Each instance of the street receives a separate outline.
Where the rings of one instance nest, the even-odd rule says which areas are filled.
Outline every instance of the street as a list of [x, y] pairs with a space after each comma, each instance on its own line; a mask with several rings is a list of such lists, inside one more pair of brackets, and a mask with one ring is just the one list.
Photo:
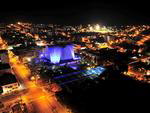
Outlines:
[[16, 76], [16, 77], [21, 84], [22, 85], [26, 88], [28, 89], [28, 93], [25, 94], [21, 96], [22, 100], [26, 103], [30, 111], [28, 112], [33, 113], [33, 112], [38, 113], [67, 113], [67, 109], [63, 106], [57, 101], [55, 96], [50, 96], [53, 94], [50, 94], [44, 90], [44, 88], [38, 84], [38, 85], [34, 82], [29, 80], [29, 76], [31, 75], [30, 69], [24, 66], [24, 64], [19, 61], [17, 56], [13, 56], [15, 55], [10, 51], [9, 52], [9, 56], [11, 67], [13, 67], [13, 70]]

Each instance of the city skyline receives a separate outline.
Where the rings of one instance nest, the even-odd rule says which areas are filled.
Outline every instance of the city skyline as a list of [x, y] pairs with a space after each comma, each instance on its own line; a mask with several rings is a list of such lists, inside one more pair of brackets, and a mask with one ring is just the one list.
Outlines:
[[[68, 2], [62, 1], [35, 1], [33, 2], [29, 1], [10, 1], [0, 7], [0, 113], [107, 113], [110, 109], [112, 113], [121, 113], [123, 109], [129, 111], [133, 108], [133, 110], [141, 108], [142, 103], [138, 102], [132, 103], [131, 101], [134, 97], [138, 101], [142, 96], [142, 100], [146, 100], [150, 95], [150, 25], [149, 4], [143, 1], [138, 2], [124, 1], [117, 2], [115, 1], [110, 2], [82, 1], [72, 1]], [[142, 109], [142, 113], [144, 109], [149, 108], [144, 105]], [[117, 108], [122, 108], [121, 111]], [[133, 107], [135, 104], [136, 108]]]
[[[99, 106], [105, 107], [103, 103], [107, 101], [110, 102], [110, 98], [114, 100], [114, 97], [120, 98], [127, 97], [146, 97], [150, 95], [150, 46], [148, 46], [150, 42], [150, 26], [146, 25], [130, 26], [131, 25], [115, 27], [117, 26], [103, 26], [99, 24], [91, 25], [75, 26], [46, 24], [38, 24], [18, 22], [17, 23], [5, 24], [1, 27], [0, 32], [0, 82], [0, 105], [0, 112], [13, 113], [67, 113], [98, 113], [102, 111]], [[118, 110], [115, 106], [113, 111]], [[106, 107], [111, 107], [113, 105], [109, 105]], [[101, 105], [94, 103], [102, 103]]]

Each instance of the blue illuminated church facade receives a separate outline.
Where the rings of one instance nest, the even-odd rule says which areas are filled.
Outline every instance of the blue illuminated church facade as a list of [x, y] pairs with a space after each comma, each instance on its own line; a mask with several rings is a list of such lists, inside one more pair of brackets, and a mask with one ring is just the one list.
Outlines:
[[66, 45], [59, 45], [47, 46], [40, 55], [40, 57], [44, 58], [49, 59], [51, 63], [56, 64], [60, 63], [61, 61], [70, 60], [74, 60], [75, 58], [74, 48], [73, 50], [74, 47], [73, 44], [68, 44]]

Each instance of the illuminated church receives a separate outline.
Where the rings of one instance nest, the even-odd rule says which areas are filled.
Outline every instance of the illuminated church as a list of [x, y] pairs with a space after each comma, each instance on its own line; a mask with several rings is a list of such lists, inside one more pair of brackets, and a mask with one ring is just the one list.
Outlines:
[[41, 57], [45, 57], [45, 58], [50, 60], [51, 63], [56, 64], [61, 62], [59, 61], [70, 60], [74, 60], [75, 58], [75, 56], [73, 46], [72, 44], [68, 44], [66, 45], [59, 45], [47, 46], [43, 51], [41, 55]]

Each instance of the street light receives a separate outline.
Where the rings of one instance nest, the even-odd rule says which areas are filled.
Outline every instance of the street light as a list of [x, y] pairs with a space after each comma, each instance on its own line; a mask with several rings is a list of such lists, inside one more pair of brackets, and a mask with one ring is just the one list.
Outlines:
[[22, 23], [18, 22], [16, 23], [20, 25]]
[[30, 62], [31, 60], [31, 58], [30, 57], [25, 58], [28, 59], [26, 60]]

